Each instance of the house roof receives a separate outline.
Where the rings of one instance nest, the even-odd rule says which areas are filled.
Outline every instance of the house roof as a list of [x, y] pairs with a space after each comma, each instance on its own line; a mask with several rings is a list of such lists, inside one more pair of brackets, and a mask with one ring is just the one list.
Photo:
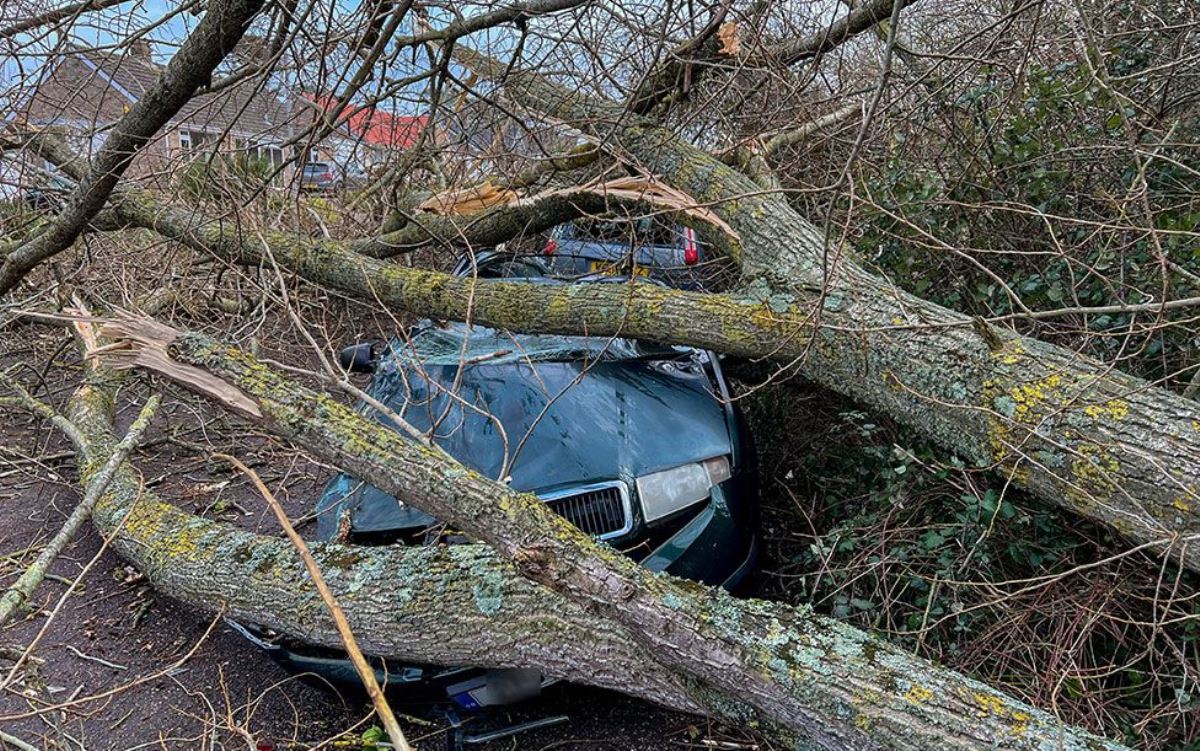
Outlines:
[[[284, 130], [289, 137], [296, 113], [271, 90], [264, 90], [262, 80], [251, 77], [220, 91], [194, 97], [171, 119], [173, 123], [191, 125], [209, 130], [235, 130], [245, 134], [268, 133], [278, 135]], [[130, 55], [118, 56], [100, 56], [84, 52], [84, 56], [115, 86], [128, 92], [136, 100], [142, 97], [162, 72], [162, 67], [145, 58]]]
[[[312, 115], [307, 108], [294, 108], [259, 78], [249, 77], [215, 93], [195, 96], [169, 121], [176, 126], [182, 125], [213, 132], [230, 132], [249, 139], [284, 141], [312, 122]], [[86, 78], [92, 78], [119, 95], [121, 100], [131, 104], [143, 97], [161, 74], [164, 67], [153, 62], [148, 55], [109, 54], [72, 46], [57, 60], [51, 78], [57, 77], [65, 92], [77, 91]], [[76, 116], [89, 114], [87, 105], [76, 97], [68, 106], [75, 111]], [[40, 85], [33, 98], [43, 98], [45, 105], [53, 105], [51, 93], [42, 93]], [[94, 120], [100, 113], [94, 109], [90, 114]], [[72, 60], [76, 65], [61, 65]]]
[[[356, 107], [348, 104], [345, 109], [351, 111], [344, 121], [351, 133], [369, 145], [382, 148], [399, 149], [409, 148], [415, 144], [429, 123], [429, 115], [404, 116], [387, 113], [373, 106]], [[329, 95], [305, 95], [308, 99], [316, 104], [322, 111], [329, 112], [337, 105], [336, 99]]]
[[[416, 144], [429, 122], [429, 115], [407, 116], [397, 116], [372, 108], [368, 110], [362, 110], [351, 117], [350, 128], [364, 137], [364, 141], [372, 145], [394, 148], [409, 148]], [[360, 118], [356, 123], [355, 118]]]

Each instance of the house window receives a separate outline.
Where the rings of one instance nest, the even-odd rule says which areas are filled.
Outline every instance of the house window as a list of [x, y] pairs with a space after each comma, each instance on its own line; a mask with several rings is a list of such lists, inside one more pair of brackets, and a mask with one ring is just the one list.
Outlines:
[[197, 153], [217, 143], [218, 139], [217, 135], [198, 130], [181, 130], [179, 134], [180, 144], [180, 150], [186, 154]]
[[284, 154], [282, 149], [276, 146], [259, 144], [243, 139], [235, 139], [235, 150], [250, 159], [267, 161], [273, 169], [282, 165], [284, 160]]

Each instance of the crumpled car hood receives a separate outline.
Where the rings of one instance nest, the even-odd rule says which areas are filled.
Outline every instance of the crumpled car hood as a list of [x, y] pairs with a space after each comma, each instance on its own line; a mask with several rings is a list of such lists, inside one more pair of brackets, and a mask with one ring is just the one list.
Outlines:
[[[435, 425], [435, 442], [462, 463], [488, 477], [498, 478], [508, 454], [510, 486], [521, 491], [546, 492], [591, 482], [621, 478], [631, 483], [635, 476], [731, 452], [731, 444], [723, 406], [713, 397], [708, 377], [681, 364], [635, 360], [593, 362], [586, 369], [582, 362], [525, 362], [490, 365], [436, 365], [421, 369], [391, 358], [373, 380], [368, 392], [423, 432]], [[380, 532], [428, 525], [434, 520], [416, 509], [398, 504], [393, 497], [344, 474], [333, 478], [320, 502], [319, 535], [326, 540], [336, 534], [338, 510], [332, 508], [345, 498], [351, 511], [351, 528], [356, 532]], [[454, 387], [457, 399], [447, 392]]]

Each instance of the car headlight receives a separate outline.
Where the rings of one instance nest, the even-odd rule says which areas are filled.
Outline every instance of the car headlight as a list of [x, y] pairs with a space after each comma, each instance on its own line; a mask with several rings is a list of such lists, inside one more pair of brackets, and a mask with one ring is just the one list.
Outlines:
[[712, 486], [730, 478], [731, 474], [728, 458], [723, 456], [688, 464], [636, 478], [636, 484], [645, 522], [650, 522], [663, 518], [708, 498]]

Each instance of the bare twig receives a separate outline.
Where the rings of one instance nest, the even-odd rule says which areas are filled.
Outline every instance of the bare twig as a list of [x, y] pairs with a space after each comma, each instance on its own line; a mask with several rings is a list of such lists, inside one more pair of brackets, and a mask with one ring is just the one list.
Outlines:
[[325, 581], [305, 542], [295, 530], [287, 515], [273, 494], [256, 472], [234, 457], [226, 454], [216, 453], [213, 457], [226, 461], [248, 476], [269, 506], [288, 537], [300, 555], [313, 582], [333, 618], [350, 658], [356, 669], [394, 748], [406, 751], [412, 751], [383, 693], [373, 669], [367, 662], [358, 646], [344, 613]]
[[11, 745], [19, 751], [40, 751], [36, 747], [16, 737], [2, 731], [0, 731], [0, 739], [3, 743]]

